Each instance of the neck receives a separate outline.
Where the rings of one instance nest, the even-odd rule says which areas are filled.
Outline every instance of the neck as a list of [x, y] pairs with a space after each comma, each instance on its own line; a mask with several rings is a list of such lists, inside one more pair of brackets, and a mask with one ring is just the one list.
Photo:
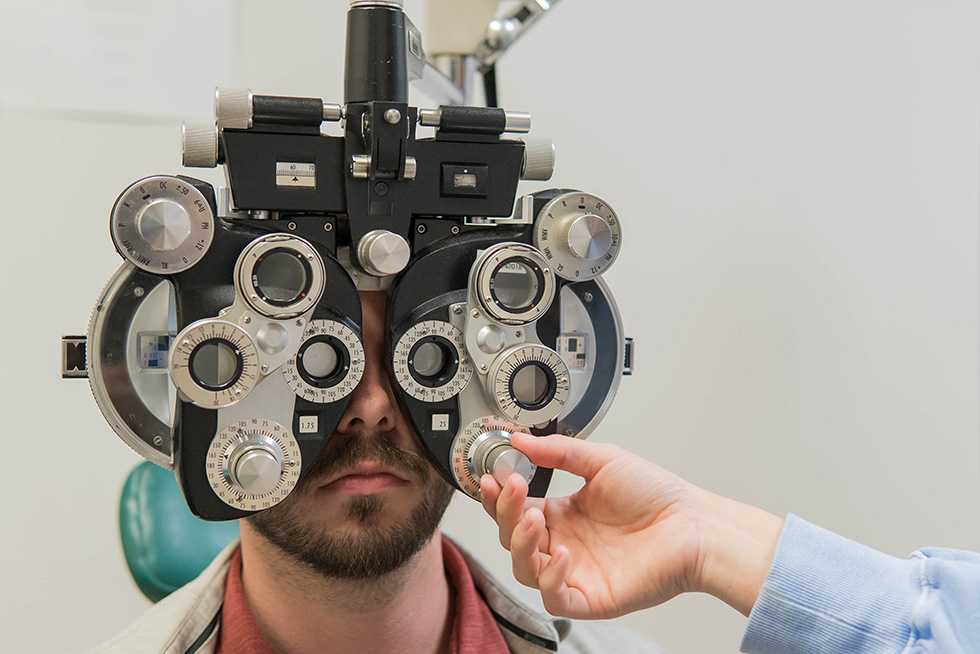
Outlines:
[[363, 653], [405, 651], [405, 643], [416, 644], [411, 651], [425, 654], [447, 652], [455, 612], [444, 568], [439, 532], [404, 567], [380, 578], [364, 580], [344, 580], [325, 577], [290, 558], [249, 528], [243, 520], [242, 527], [243, 587], [254, 617], [270, 647], [278, 654], [353, 652]]

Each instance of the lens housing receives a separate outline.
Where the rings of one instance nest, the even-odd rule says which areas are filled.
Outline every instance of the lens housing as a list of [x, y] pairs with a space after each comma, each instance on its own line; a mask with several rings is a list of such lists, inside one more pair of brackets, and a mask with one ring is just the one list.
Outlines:
[[297, 316], [312, 308], [319, 300], [325, 287], [325, 268], [321, 256], [309, 242], [296, 236], [284, 234], [271, 234], [256, 239], [242, 252], [236, 264], [236, 282], [239, 292], [251, 307], [266, 317], [277, 319], [285, 319]]
[[518, 243], [502, 243], [487, 249], [477, 264], [477, 272], [473, 279], [473, 290], [485, 312], [494, 319], [505, 324], [519, 325], [534, 321], [547, 311], [553, 301], [556, 287], [554, 275], [544, 255], [534, 247]]

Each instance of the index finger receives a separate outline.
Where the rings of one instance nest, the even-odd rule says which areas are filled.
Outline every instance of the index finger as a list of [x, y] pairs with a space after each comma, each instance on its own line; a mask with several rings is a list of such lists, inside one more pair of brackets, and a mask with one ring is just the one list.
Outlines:
[[511, 442], [514, 447], [525, 454], [536, 465], [563, 470], [590, 480], [596, 475], [603, 466], [617, 456], [618, 449], [607, 444], [593, 443], [558, 434], [538, 437], [517, 432], [511, 435]]

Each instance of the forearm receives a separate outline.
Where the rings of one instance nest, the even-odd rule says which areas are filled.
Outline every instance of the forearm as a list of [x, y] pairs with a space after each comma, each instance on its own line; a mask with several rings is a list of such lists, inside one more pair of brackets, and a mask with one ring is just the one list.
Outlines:
[[714, 595], [746, 616], [751, 612], [772, 563], [775, 550], [784, 523], [783, 519], [761, 509], [704, 491], [700, 499], [701, 513], [700, 518], [701, 530], [697, 570], [695, 574], [694, 589]]

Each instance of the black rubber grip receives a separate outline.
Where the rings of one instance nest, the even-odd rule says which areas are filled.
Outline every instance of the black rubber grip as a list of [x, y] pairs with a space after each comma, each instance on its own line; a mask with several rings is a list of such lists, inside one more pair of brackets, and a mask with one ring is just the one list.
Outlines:
[[252, 102], [253, 110], [253, 124], [268, 125], [301, 126], [319, 126], [323, 120], [323, 105], [322, 100], [314, 98], [305, 98], [255, 95]]
[[448, 106], [444, 105], [440, 107], [441, 115], [439, 130], [443, 132], [473, 134], [499, 135], [504, 133], [506, 125], [506, 112], [500, 108], [475, 107], [463, 106]]

